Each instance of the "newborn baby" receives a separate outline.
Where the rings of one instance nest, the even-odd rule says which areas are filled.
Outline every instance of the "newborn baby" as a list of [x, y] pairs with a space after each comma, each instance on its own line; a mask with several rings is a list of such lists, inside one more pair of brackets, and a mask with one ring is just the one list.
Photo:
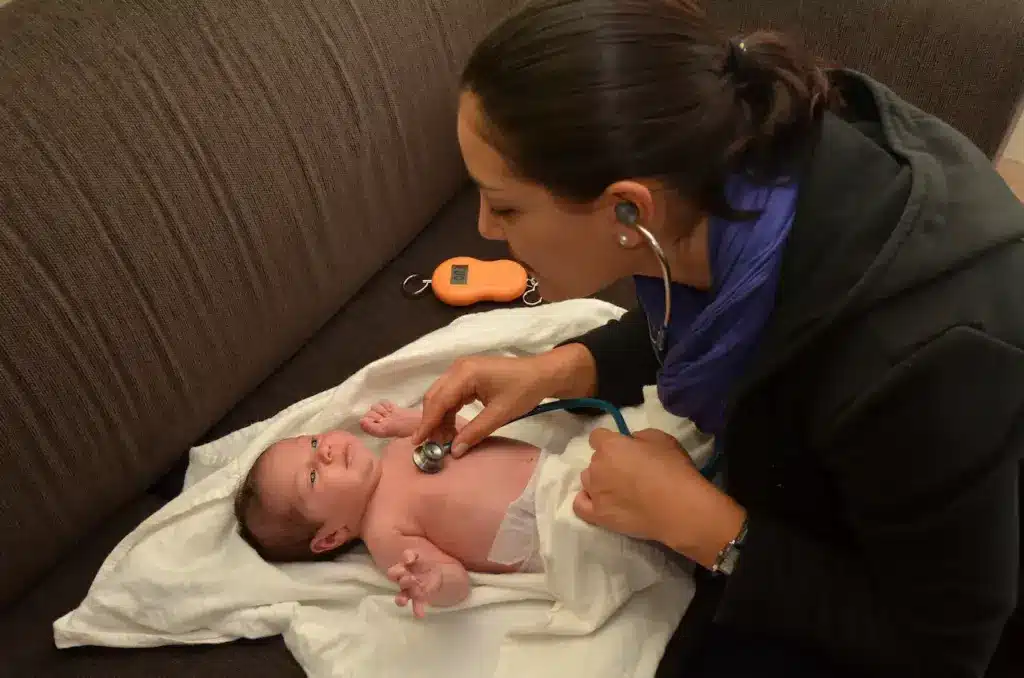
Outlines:
[[379, 457], [351, 434], [340, 430], [282, 440], [266, 449], [251, 468], [236, 498], [235, 508], [242, 535], [264, 559], [277, 562], [336, 556], [362, 539], [376, 564], [401, 588], [395, 602], [403, 607], [411, 602], [415, 616], [422, 617], [427, 605], [442, 607], [458, 604], [470, 594], [468, 572], [501, 573], [539, 570], [534, 502], [535, 469], [539, 468], [540, 449], [523, 442], [490, 436], [461, 459], [446, 457], [444, 470], [432, 476], [419, 471], [412, 461], [413, 446], [409, 439], [419, 423], [420, 413], [384, 402], [373, 406], [360, 422], [362, 430], [375, 437], [393, 438]]

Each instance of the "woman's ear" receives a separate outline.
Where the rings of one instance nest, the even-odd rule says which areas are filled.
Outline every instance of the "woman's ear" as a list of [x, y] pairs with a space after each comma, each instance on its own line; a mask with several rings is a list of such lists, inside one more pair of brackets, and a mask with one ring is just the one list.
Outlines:
[[310, 550], [315, 554], [319, 554], [334, 550], [351, 539], [351, 534], [346, 526], [334, 527], [324, 524], [313, 537], [310, 543]]
[[[605, 190], [605, 196], [617, 225], [622, 226], [638, 225], [649, 227], [656, 219], [656, 206], [652, 189], [643, 182], [631, 180], [615, 182]], [[636, 219], [634, 224], [622, 224], [620, 217], [623, 212], [618, 206], [622, 204], [632, 205]]]

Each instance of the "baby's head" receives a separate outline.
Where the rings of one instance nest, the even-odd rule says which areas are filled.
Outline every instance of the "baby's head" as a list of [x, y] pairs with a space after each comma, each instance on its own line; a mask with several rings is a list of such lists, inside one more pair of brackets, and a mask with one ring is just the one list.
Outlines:
[[293, 437], [276, 442], [265, 450], [252, 466], [235, 499], [235, 511], [241, 535], [264, 559], [273, 562], [310, 560], [337, 556], [358, 542], [366, 508], [380, 478], [380, 464], [376, 455], [351, 434], [343, 431], [332, 431], [320, 435]]

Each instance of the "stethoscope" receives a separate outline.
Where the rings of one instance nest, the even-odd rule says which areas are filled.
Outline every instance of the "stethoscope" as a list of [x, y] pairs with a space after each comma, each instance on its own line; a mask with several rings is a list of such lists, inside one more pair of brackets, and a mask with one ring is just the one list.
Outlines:
[[[615, 208], [616, 219], [621, 223], [634, 229], [643, 237], [658, 260], [662, 273], [665, 309], [661, 326], [656, 333], [648, 326], [648, 334], [658, 362], [662, 364], [671, 314], [671, 270], [666, 256], [660, 244], [652, 233], [639, 224], [639, 211], [635, 204], [621, 201]], [[511, 423], [539, 414], [559, 410], [584, 409], [598, 409], [612, 416], [620, 433], [627, 436], [631, 434], [619, 408], [606, 401], [593, 398], [575, 398], [558, 400], [540, 405], [507, 423]], [[450, 453], [451, 443], [440, 443], [428, 440], [415, 448], [412, 454], [413, 462], [420, 471], [433, 475], [443, 469], [445, 457]], [[700, 471], [708, 479], [714, 477], [720, 457], [717, 448], [711, 459]]]
[[[613, 419], [618, 430], [622, 435], [632, 436], [628, 426], [619, 408], [604, 400], [593, 398], [571, 398], [552, 401], [540, 405], [507, 423], [511, 423], [543, 413], [561, 410], [588, 409], [598, 409], [610, 415]], [[439, 443], [427, 440], [415, 448], [412, 454], [413, 463], [422, 472], [428, 474], [436, 474], [444, 468], [444, 461], [451, 449], [451, 443]], [[717, 470], [719, 455], [716, 450], [710, 461], [701, 468], [702, 475], [709, 480], [713, 478]]]

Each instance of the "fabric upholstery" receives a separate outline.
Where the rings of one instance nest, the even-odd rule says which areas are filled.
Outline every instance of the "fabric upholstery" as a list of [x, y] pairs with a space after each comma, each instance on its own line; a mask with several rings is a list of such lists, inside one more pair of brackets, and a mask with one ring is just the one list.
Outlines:
[[852, 68], [870, 74], [919, 107], [939, 117], [963, 132], [991, 158], [996, 154], [1015, 119], [1024, 90], [1024, 5], [1020, 0], [984, 0], [976, 3], [951, 0], [746, 0], [706, 0], [708, 11], [730, 31], [738, 34], [760, 28], [774, 28], [792, 32], [829, 65]]
[[504, 7], [465, 0], [424, 3], [412, 0], [229, 0], [162, 3], [118, 0], [21, 0], [0, 9], [0, 411], [0, 604], [120, 504], [147, 488], [199, 436], [300, 346], [421, 229], [466, 180], [454, 136], [457, 73], [471, 48]]

